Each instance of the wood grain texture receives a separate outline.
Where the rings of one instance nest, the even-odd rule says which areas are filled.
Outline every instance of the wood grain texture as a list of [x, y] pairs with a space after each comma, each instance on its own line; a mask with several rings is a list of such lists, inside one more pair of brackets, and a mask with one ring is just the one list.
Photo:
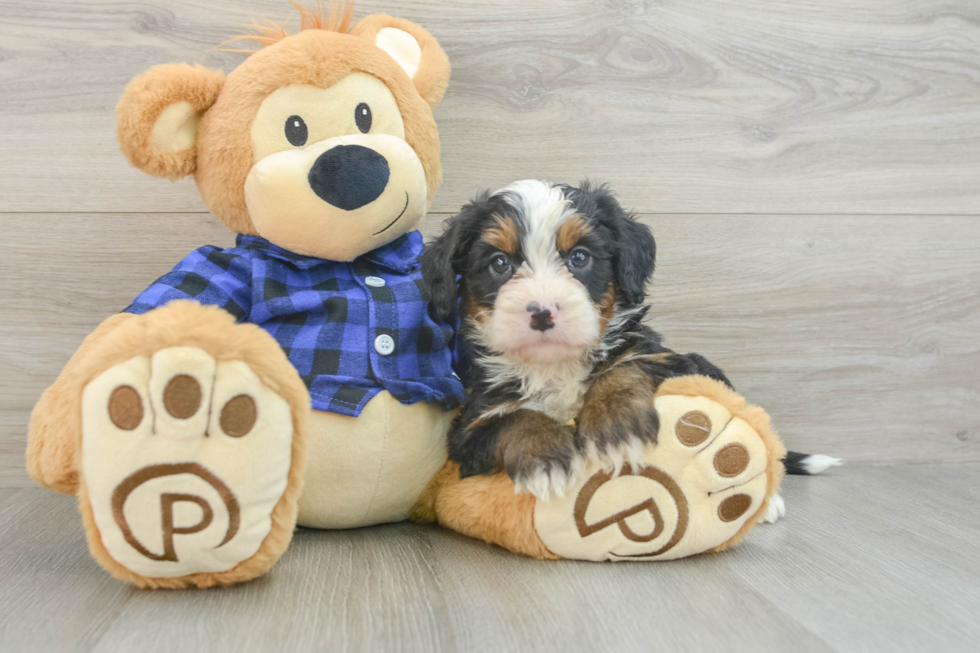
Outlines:
[[[445, 183], [433, 210], [453, 211], [479, 187], [497, 187], [524, 176], [575, 182], [585, 176], [613, 182], [631, 204], [644, 212], [980, 214], [980, 6], [972, 0], [709, 0], [693, 3], [682, 0], [574, 0], [557, 5], [551, 0], [467, 0], [451, 3], [417, 0], [396, 3], [361, 0], [358, 15], [384, 10], [422, 23], [441, 40], [455, 67], [448, 93], [436, 116], [442, 132]], [[257, 13], [282, 21], [294, 12], [283, 0], [150, 0], [138, 3], [108, 3], [97, 0], [0, 0], [0, 116], [0, 211], [200, 211], [203, 206], [191, 182], [171, 185], [128, 168], [116, 145], [113, 108], [128, 80], [155, 64], [187, 60], [230, 71], [245, 56], [210, 51]]]
[[283, 558], [266, 577], [245, 585], [223, 590], [177, 592], [136, 590], [111, 579], [88, 557], [73, 499], [34, 489], [0, 491], [0, 648], [13, 651], [279, 651], [540, 651], [655, 650], [800, 651], [915, 650], [972, 651], [980, 634], [980, 567], [975, 556], [980, 527], [973, 514], [980, 495], [980, 464], [942, 464], [844, 468], [827, 477], [787, 479], [784, 487], [789, 513], [778, 525], [758, 527], [743, 545], [722, 554], [664, 563], [533, 562], [441, 529], [403, 524], [342, 532], [300, 530]]
[[[787, 444], [795, 450], [830, 453], [853, 462], [980, 461], [980, 226], [980, 220], [968, 217], [832, 216], [681, 216], [643, 216], [658, 238], [659, 265], [652, 290], [651, 324], [666, 336], [668, 345], [681, 352], [698, 351], [723, 368], [741, 392], [768, 410]], [[231, 247], [234, 236], [214, 218], [205, 214], [0, 215], [0, 233], [6, 234], [5, 256], [0, 258], [0, 305], [5, 307], [0, 326], [0, 372], [0, 485], [19, 486], [29, 483], [23, 466], [28, 411], [84, 337], [104, 318], [123, 309], [140, 291], [202, 243]], [[422, 231], [432, 238], [445, 215], [429, 215]]]
[[134, 591], [102, 572], [88, 556], [88, 552], [76, 499], [37, 488], [30, 488], [0, 495], [0, 635], [0, 649], [7, 651], [89, 651], [115, 620], [121, 607]]
[[780, 607], [782, 613], [817, 634], [836, 650], [976, 650], [978, 638], [975, 616], [980, 610], [980, 564], [977, 559], [978, 525], [972, 504], [980, 488], [977, 465], [919, 465], [904, 467], [855, 468], [840, 476], [791, 480], [787, 515], [794, 527], [764, 531], [769, 540], [737, 551], [731, 562], [736, 576]]

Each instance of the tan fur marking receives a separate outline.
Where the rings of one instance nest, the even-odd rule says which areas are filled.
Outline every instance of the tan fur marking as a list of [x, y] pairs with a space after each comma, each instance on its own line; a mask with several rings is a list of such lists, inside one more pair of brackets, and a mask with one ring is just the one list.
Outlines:
[[615, 314], [615, 287], [611, 282], [599, 306], [599, 321], [600, 333], [604, 332], [609, 322]]
[[613, 403], [620, 407], [620, 402], [615, 402], [616, 398], [630, 395], [635, 393], [637, 388], [644, 388], [647, 393], [645, 396], [650, 397], [655, 389], [649, 377], [638, 367], [634, 365], [625, 365], [618, 367], [614, 367], [597, 378], [586, 395], [585, 402], [586, 407], [593, 410], [602, 411]]
[[[578, 416], [577, 421], [580, 436], [592, 441], [602, 452], [612, 441], [607, 436], [622, 430], [622, 425], [629, 424], [629, 419], [633, 419], [635, 423], [646, 423], [657, 418], [652, 406], [652, 397], [656, 388], [648, 375], [638, 365], [626, 364], [608, 370], [597, 377], [585, 395], [582, 408]], [[655, 437], [655, 431], [648, 435]], [[644, 435], [634, 433], [638, 438]]]
[[465, 307], [466, 315], [479, 324], [484, 325], [490, 318], [490, 311], [484, 307], [481, 307], [473, 295], [468, 293], [466, 298]]
[[591, 233], [592, 230], [582, 215], [571, 215], [561, 226], [556, 237], [557, 246], [559, 251], [566, 252], [572, 249], [582, 238]]
[[495, 220], [495, 226], [487, 230], [482, 236], [482, 240], [502, 251], [512, 255], [518, 250], [519, 239], [516, 227], [512, 219], [497, 216]]

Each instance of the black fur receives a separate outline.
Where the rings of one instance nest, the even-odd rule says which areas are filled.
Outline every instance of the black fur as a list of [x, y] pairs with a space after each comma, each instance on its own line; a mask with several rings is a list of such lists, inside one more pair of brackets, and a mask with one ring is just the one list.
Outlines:
[[646, 287], [654, 272], [656, 253], [655, 239], [650, 229], [636, 220], [635, 215], [626, 212], [606, 185], [596, 185], [585, 180], [580, 188], [566, 187], [565, 194], [577, 207], [582, 214], [588, 216], [590, 224], [608, 230], [607, 242], [612, 252], [612, 263], [615, 273], [617, 289], [625, 305], [632, 306], [641, 304], [646, 296]]
[[788, 451], [783, 461], [787, 474], [796, 475], [811, 475], [812, 473], [805, 463], [811, 456], [810, 454]]
[[[485, 278], [485, 266], [489, 264], [488, 257], [493, 253], [490, 248], [480, 241], [481, 234], [493, 224], [495, 215], [508, 215], [514, 211], [500, 196], [493, 196], [487, 191], [482, 191], [456, 215], [444, 221], [444, 233], [427, 245], [421, 260], [423, 277], [430, 289], [432, 306], [441, 317], [449, 317], [455, 313], [459, 297], [463, 295], [466, 284]], [[478, 262], [481, 274], [465, 274], [468, 268], [472, 270]], [[503, 284], [505, 280], [500, 280], [493, 292]], [[478, 261], [472, 259], [478, 255]], [[456, 279], [462, 276], [458, 284]]]

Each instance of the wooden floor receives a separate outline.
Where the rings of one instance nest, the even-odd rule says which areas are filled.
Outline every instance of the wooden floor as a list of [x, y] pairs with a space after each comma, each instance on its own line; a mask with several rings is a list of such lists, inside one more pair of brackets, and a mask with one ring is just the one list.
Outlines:
[[140, 591], [108, 578], [87, 554], [74, 500], [33, 488], [0, 490], [0, 638], [4, 651], [366, 651], [782, 651], [976, 651], [980, 633], [980, 558], [976, 555], [980, 532], [980, 463], [848, 467], [825, 478], [791, 478], [785, 485], [790, 514], [775, 526], [760, 526], [746, 543], [726, 553], [666, 563], [533, 562], [441, 529], [404, 524], [349, 531], [298, 531], [290, 549], [268, 576], [238, 588], [194, 592]]
[[230, 245], [234, 236], [206, 211], [192, 182], [155, 181], [128, 167], [116, 144], [113, 107], [127, 81], [156, 63], [186, 61], [231, 71], [243, 55], [211, 51], [257, 13], [280, 21], [294, 13], [284, 0], [0, 0], [0, 651], [609, 650], [705, 650], [974, 651], [980, 641], [980, 130], [980, 2], [970, 0], [360, 0], [357, 15], [385, 11], [422, 23], [441, 41], [454, 65], [452, 83], [436, 114], [442, 137], [445, 182], [422, 229], [428, 236], [476, 190], [530, 177], [572, 182], [588, 177], [610, 183], [658, 237], [652, 323], [677, 350], [700, 352], [721, 366], [750, 400], [767, 408], [790, 448], [842, 456], [850, 463], [827, 477], [786, 480], [789, 516], [776, 526], [756, 529], [744, 545], [721, 555], [668, 563], [619, 565], [531, 562], [439, 529], [404, 524], [349, 532], [302, 532], [269, 576], [239, 588], [204, 592], [141, 592], [109, 578], [88, 556], [74, 500], [36, 488], [25, 473], [26, 424], [31, 407], [87, 333], [190, 251], [203, 244]]

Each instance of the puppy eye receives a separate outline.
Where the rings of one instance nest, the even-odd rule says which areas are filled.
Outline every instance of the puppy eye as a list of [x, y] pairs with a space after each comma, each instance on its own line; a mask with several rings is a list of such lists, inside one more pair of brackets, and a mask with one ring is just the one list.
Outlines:
[[510, 271], [511, 267], [511, 264], [508, 257], [503, 254], [498, 254], [493, 259], [490, 266], [493, 273], [499, 275], [503, 275]]
[[308, 128], [304, 120], [299, 115], [292, 115], [286, 120], [285, 127], [285, 134], [287, 139], [293, 146], [298, 147], [304, 146], [308, 139]]
[[580, 269], [584, 268], [589, 265], [592, 259], [591, 254], [587, 251], [583, 249], [574, 249], [568, 257], [568, 264], [571, 268]]
[[369, 133], [372, 123], [372, 114], [369, 106], [365, 103], [359, 103], [355, 110], [355, 121], [359, 130], [363, 133]]

